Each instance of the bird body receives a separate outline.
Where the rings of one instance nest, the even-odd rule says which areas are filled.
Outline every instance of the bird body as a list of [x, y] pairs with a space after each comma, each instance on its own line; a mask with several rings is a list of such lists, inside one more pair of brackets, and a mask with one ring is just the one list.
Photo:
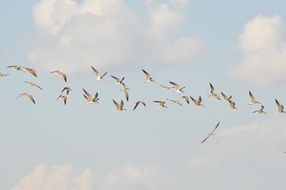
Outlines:
[[88, 104], [96, 103], [100, 103], [97, 101], [99, 101], [98, 92], [94, 95], [96, 96], [93, 96], [84, 89], [81, 89], [85, 92], [84, 93], [83, 95], [86, 100]]
[[67, 74], [61, 71], [57, 70], [55, 71], [51, 71], [53, 72], [49, 73], [63, 78], [66, 83], [67, 81]]
[[149, 74], [151, 73], [149, 73], [143, 69], [141, 70], [143, 71], [145, 75], [145, 78], [144, 82], [147, 83], [152, 82], [156, 82], [152, 79], [154, 78]]
[[18, 98], [22, 96], [24, 96], [28, 98], [35, 104], [36, 104], [36, 103], [32, 95], [26, 92], [22, 93], [21, 93], [16, 97]]
[[98, 70], [96, 70], [92, 65], [91, 67], [94, 72], [95, 72], [96, 76], [96, 80], [103, 80], [103, 78], [107, 73], [106, 71], [105, 73], [101, 75]]

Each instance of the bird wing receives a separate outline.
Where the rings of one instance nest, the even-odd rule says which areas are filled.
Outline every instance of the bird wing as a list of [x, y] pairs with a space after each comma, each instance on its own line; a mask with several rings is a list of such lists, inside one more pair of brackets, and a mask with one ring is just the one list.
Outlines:
[[214, 88], [212, 84], [210, 83], [209, 83], [211, 90], [211, 92], [214, 92]]

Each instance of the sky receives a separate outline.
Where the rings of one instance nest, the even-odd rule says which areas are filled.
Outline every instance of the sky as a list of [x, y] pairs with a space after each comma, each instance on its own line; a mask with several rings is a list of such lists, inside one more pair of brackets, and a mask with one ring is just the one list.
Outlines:
[[[280, 0], [270, 1], [252, 1], [144, 0], [31, 0], [19, 1], [3, 1], [0, 7], [1, 38], [0, 49], [0, 72], [10, 74], [0, 79], [1, 92], [0, 159], [0, 190], [11, 190], [151, 190], [164, 189], [168, 190], [207, 189], [221, 190], [238, 189], [284, 190], [286, 186], [284, 176], [286, 165], [286, 144], [285, 114], [277, 113], [275, 99], [285, 105], [286, 58], [285, 1]], [[223, 92], [228, 95], [232, 95], [238, 109], [233, 111], [224, 100], [216, 100], [208, 97], [210, 81], [213, 84], [217, 93]], [[125, 77], [124, 81], [129, 87], [130, 100], [126, 102], [120, 88], [110, 76]], [[248, 91], [252, 92], [265, 107], [266, 114], [253, 114], [252, 111], [259, 109], [261, 105], [248, 105], [249, 100]], [[8, 69], [8, 65], [19, 65], [36, 69], [38, 77]], [[82, 87], [92, 94], [99, 93], [99, 103], [90, 105], [85, 102], [82, 93]], [[181, 95], [196, 97], [202, 96], [204, 107], [195, 108], [192, 104], [186, 104]], [[160, 85], [169, 86], [169, 80], [185, 86], [184, 94], [161, 88]], [[68, 96], [67, 106], [57, 99], [64, 86], [70, 86], [73, 90]], [[67, 83], [49, 73], [55, 70], [66, 71], [68, 78]], [[124, 100], [127, 111], [116, 112], [112, 99], [117, 101]], [[140, 69], [146, 69], [153, 77], [156, 83], [144, 83], [144, 74]], [[204, 143], [200, 143], [219, 121], [220, 126], [213, 136]], [[105, 80], [97, 81], [91, 65], [102, 73], [107, 72]], [[22, 92], [31, 93], [36, 101], [35, 105], [25, 97], [15, 98]], [[41, 84], [43, 91], [25, 85], [24, 80]], [[167, 109], [160, 109], [154, 104], [154, 100], [167, 101]], [[144, 100], [147, 105], [132, 111], [135, 101]], [[179, 107], [168, 102], [166, 98], [179, 100], [184, 106]]]

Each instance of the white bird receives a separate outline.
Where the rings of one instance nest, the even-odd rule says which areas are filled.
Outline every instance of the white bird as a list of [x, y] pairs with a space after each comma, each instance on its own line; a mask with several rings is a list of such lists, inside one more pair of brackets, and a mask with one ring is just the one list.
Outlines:
[[92, 66], [91, 67], [94, 72], [95, 72], [96, 76], [96, 80], [103, 80], [103, 78], [107, 73], [106, 71], [104, 74], [100, 75], [99, 71], [97, 70]]
[[121, 82], [120, 84], [121, 86], [121, 90], [124, 94], [125, 97], [128, 102], [129, 100], [129, 95], [128, 91], [129, 89], [125, 83]]
[[35, 83], [27, 81], [24, 81], [25, 83], [31, 87], [34, 87], [39, 89], [42, 90], [42, 87], [39, 85]]
[[67, 102], [67, 98], [69, 97], [62, 95], [60, 95], [57, 99], [57, 100], [62, 99], [62, 101], [63, 99], [65, 106]]
[[116, 84], [120, 84], [118, 85], [122, 84], [122, 83], [125, 78], [123, 76], [120, 80], [118, 77], [112, 76], [111, 77], [116, 80]]
[[175, 89], [176, 92], [180, 92], [184, 93], [183, 89], [186, 88], [184, 87], [186, 86], [182, 87], [178, 84], [174, 82], [170, 81], [168, 82], [173, 85]]
[[145, 75], [145, 79], [144, 82], [147, 83], [151, 82], [155, 82], [153, 79], [153, 78], [148, 72], [143, 69], [141, 70], [143, 71]]
[[228, 102], [231, 109], [237, 109], [237, 107], [235, 107], [236, 103], [234, 101], [230, 100]]
[[62, 92], [66, 92], [67, 96], [72, 90], [71, 87], [64, 87], [61, 92], [64, 93]]
[[202, 103], [202, 99], [200, 95], [198, 99], [199, 100], [194, 99], [191, 95], [190, 97], [193, 102], [194, 106], [199, 107], [199, 106], [203, 106], [204, 105], [200, 103]]
[[16, 97], [18, 98], [22, 96], [24, 96], [28, 98], [35, 104], [36, 104], [36, 103], [32, 95], [28, 93], [24, 92], [25, 93], [21, 93]]
[[216, 93], [214, 88], [212, 84], [210, 83], [209, 82], [210, 88], [211, 90], [209, 94], [208, 94], [210, 98], [216, 98], [217, 100], [221, 100], [220, 96]]
[[183, 107], [183, 106], [179, 101], [170, 99], [167, 99], [167, 100], [176, 105], [179, 106]]
[[283, 105], [279, 103], [277, 99], [275, 99], [276, 104], [277, 108], [277, 112], [280, 113], [286, 113], [284, 110], [284, 106]]
[[153, 101], [153, 102], [158, 104], [156, 105], [160, 108], [167, 108], [166, 104], [165, 106], [166, 102], [162, 101]]
[[261, 108], [257, 110], [253, 111], [253, 113], [263, 114], [267, 114], [268, 113], [264, 111], [264, 107], [265, 106], [261, 105]]
[[250, 99], [249, 105], [260, 104], [262, 104], [260, 102], [256, 101], [256, 99], [254, 95], [249, 91], [249, 95]]
[[232, 96], [228, 96], [226, 95], [222, 92], [221, 91], [222, 97], [223, 95], [224, 100], [228, 102], [230, 99], [231, 101]]
[[96, 92], [95, 96], [93, 96], [84, 89], [81, 89], [85, 92], [84, 93], [83, 95], [86, 100], [88, 104], [95, 103], [99, 103], [98, 100], [99, 102], [98, 92]]
[[28, 67], [23, 67], [23, 71], [27, 73], [29, 73], [36, 77], [37, 77], [37, 75], [36, 70]]
[[51, 71], [53, 72], [49, 73], [63, 78], [66, 83], [67, 81], [67, 74], [61, 71], [57, 70], [55, 71]]
[[0, 71], [0, 78], [4, 78], [8, 76], [10, 74], [1, 73]]
[[133, 109], [133, 111], [137, 108], [139, 104], [141, 104], [145, 107], [146, 107], [146, 103], [142, 101], [137, 101]]
[[174, 86], [169, 87], [164, 85], [160, 85], [161, 87], [168, 90], [174, 88]]
[[119, 111], [128, 110], [124, 108], [124, 101], [123, 103], [122, 99], [120, 103], [117, 103], [114, 99], [113, 102], [117, 111]]
[[207, 137], [201, 141], [201, 144], [205, 142], [206, 140], [212, 136], [216, 136], [214, 134], [215, 130], [217, 130], [217, 129], [220, 124], [220, 122], [218, 122], [213, 130], [209, 133]]
[[182, 97], [186, 102], [188, 105], [190, 103], [189, 98], [188, 96], [182, 96]]
[[9, 68], [13, 70], [14, 71], [21, 71], [22, 67], [17, 65], [13, 65], [11, 66], [7, 66], [7, 68]]

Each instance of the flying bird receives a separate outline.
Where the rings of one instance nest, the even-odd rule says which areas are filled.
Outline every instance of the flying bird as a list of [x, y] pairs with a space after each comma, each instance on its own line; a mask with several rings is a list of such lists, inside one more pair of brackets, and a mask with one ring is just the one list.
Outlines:
[[7, 68], [9, 68], [13, 70], [14, 71], [21, 71], [22, 67], [17, 65], [10, 65], [12, 66], [7, 66]]
[[208, 94], [210, 98], [216, 98], [217, 100], [221, 100], [220, 96], [215, 92], [215, 89], [211, 83], [209, 83], [210, 87], [211, 90], [209, 94]]
[[66, 105], [67, 101], [67, 98], [69, 97], [62, 95], [60, 95], [57, 99], [57, 100], [62, 99], [65, 105]]
[[36, 77], [37, 77], [37, 75], [36, 70], [28, 67], [23, 67], [23, 71], [27, 73], [29, 73]]
[[262, 104], [260, 102], [256, 101], [256, 99], [254, 95], [249, 91], [249, 95], [250, 99], [249, 105], [260, 104]]
[[37, 88], [41, 90], [42, 90], [42, 87], [39, 85], [35, 83], [27, 81], [24, 81], [25, 83], [31, 87]]
[[183, 89], [186, 87], [182, 87], [178, 84], [174, 82], [170, 81], [168, 82], [173, 85], [175, 89], [176, 92], [180, 92], [184, 93]]
[[182, 97], [186, 102], [188, 105], [190, 103], [189, 98], [188, 96], [182, 96]]
[[214, 133], [216, 131], [220, 124], [220, 122], [218, 122], [213, 130], [209, 133], [207, 137], [201, 141], [201, 145], [203, 143], [212, 136], [215, 136]]
[[169, 87], [164, 85], [160, 85], [161, 87], [168, 90], [174, 88], [174, 86]]
[[96, 92], [95, 96], [93, 96], [84, 89], [81, 89], [85, 92], [84, 93], [83, 95], [86, 100], [88, 104], [95, 103], [99, 103], [98, 100], [99, 102], [98, 92]]
[[167, 108], [166, 104], [165, 106], [166, 102], [162, 101], [153, 101], [153, 102], [158, 104], [156, 105], [160, 108]]
[[275, 99], [276, 104], [277, 108], [277, 112], [280, 113], [286, 113], [284, 110], [284, 106], [283, 105], [279, 103], [277, 99]]
[[144, 82], [147, 83], [151, 82], [155, 82], [153, 79], [153, 78], [148, 72], [143, 69], [141, 70], [143, 71], [145, 75], [145, 79]]
[[221, 93], [225, 101], [227, 101], [231, 100], [232, 96], [229, 96], [225, 95], [222, 91]]
[[112, 76], [110, 77], [113, 78], [115, 81], [116, 79], [116, 84], [122, 84], [122, 83], [125, 78], [123, 76], [120, 80], [118, 77]]
[[92, 65], [91, 67], [94, 72], [95, 72], [96, 76], [96, 80], [103, 80], [103, 78], [107, 73], [106, 71], [105, 73], [101, 75], [98, 70], [96, 70]]
[[183, 106], [179, 101], [170, 99], [167, 99], [167, 100], [176, 105], [179, 106], [183, 107]]
[[267, 114], [268, 113], [264, 111], [264, 107], [265, 106], [261, 105], [261, 108], [257, 110], [253, 111], [253, 113], [263, 114]]
[[236, 103], [234, 101], [230, 100], [228, 102], [231, 109], [236, 109], [238, 108], [234, 106], [236, 106]]
[[18, 98], [24, 96], [28, 98], [35, 104], [36, 104], [36, 103], [32, 95], [28, 93], [24, 92], [25, 93], [21, 93], [16, 97]]
[[62, 72], [63, 71], [55, 70], [57, 71], [53, 71], [49, 74], [52, 74], [63, 78], [66, 83], [67, 81], [67, 77], [66, 73]]
[[142, 101], [137, 101], [133, 109], [133, 111], [137, 108], [139, 104], [141, 104], [145, 107], [146, 107], [146, 103]]
[[64, 87], [61, 92], [64, 93], [62, 92], [66, 92], [67, 96], [72, 90], [71, 87]]
[[191, 96], [190, 95], [191, 100], [192, 100], [195, 107], [203, 106], [204, 105], [200, 103], [202, 103], [202, 99], [200, 95], [197, 101], [196, 99], [195, 99]]
[[10, 74], [1, 73], [0, 71], [0, 78], [4, 78], [8, 76]]
[[117, 103], [114, 99], [113, 102], [117, 111], [119, 111], [128, 110], [124, 108], [124, 103], [122, 99], [120, 103]]

